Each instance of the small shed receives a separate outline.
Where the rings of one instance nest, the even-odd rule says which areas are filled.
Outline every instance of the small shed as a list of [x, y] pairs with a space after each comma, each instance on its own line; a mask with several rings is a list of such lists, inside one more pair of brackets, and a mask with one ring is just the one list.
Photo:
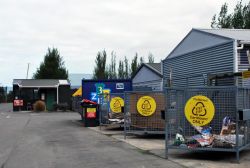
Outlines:
[[143, 63], [139, 68], [136, 73], [132, 78], [133, 90], [142, 91], [162, 91], [163, 85], [162, 65], [161, 63]]
[[[192, 29], [184, 38], [163, 61], [163, 72], [164, 86], [186, 87], [193, 86], [202, 86], [210, 84], [209, 77], [214, 74], [226, 74], [241, 72], [249, 69], [249, 64], [247, 56], [249, 54], [250, 46], [250, 29]], [[250, 83], [242, 79], [236, 80], [232, 77], [225, 80], [224, 79], [216, 83], [215, 85], [242, 85]]]
[[[43, 100], [44, 101], [46, 105], [46, 109], [50, 111], [54, 110], [54, 105], [65, 104], [71, 105], [70, 104], [71, 95], [70, 84], [68, 80], [52, 79], [14, 79], [13, 82], [13, 92], [14, 96], [13, 107], [13, 111], [24, 110], [30, 110], [32, 109], [32, 105], [35, 101], [39, 100]], [[22, 101], [21, 105], [18, 105], [14, 104], [15, 100], [20, 100]]]

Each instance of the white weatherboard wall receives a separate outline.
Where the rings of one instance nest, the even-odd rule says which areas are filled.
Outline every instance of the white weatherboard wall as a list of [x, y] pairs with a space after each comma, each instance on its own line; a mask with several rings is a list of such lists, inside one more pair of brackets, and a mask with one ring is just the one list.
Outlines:
[[162, 78], [158, 75], [148, 68], [144, 66], [143, 66], [136, 75], [133, 79], [133, 81], [132, 79], [133, 87], [149, 87], [153, 89], [151, 90], [157, 91], [161, 91], [162, 89]]

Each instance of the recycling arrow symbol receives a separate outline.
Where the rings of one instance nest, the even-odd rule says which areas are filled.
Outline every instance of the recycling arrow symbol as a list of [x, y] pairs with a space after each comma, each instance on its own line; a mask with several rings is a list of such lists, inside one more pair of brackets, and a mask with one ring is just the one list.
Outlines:
[[196, 116], [205, 116], [207, 113], [207, 111], [203, 103], [201, 102], [197, 102], [195, 106], [192, 110], [192, 114]]

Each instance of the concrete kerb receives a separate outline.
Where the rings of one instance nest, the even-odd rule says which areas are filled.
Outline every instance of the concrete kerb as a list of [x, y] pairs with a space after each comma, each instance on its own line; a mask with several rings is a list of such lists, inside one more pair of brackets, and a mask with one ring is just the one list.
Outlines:
[[[202, 166], [204, 168], [235, 168], [233, 167], [242, 168], [249, 167], [250, 163], [250, 150], [246, 150], [245, 152], [241, 153], [241, 157], [240, 164], [235, 163], [235, 157], [234, 153], [202, 152], [195, 152], [175, 150], [170, 149], [170, 151], [168, 160], [178, 164], [185, 167], [190, 167], [197, 168]], [[144, 152], [164, 159], [165, 153], [165, 149], [164, 138], [147, 138], [139, 136], [127, 136], [126, 140], [124, 138], [122, 129], [118, 131], [116, 130], [108, 129], [96, 127], [89, 127], [89, 129], [113, 138], [131, 145]]]
[[140, 149], [148, 151], [155, 149], [157, 149], [164, 150], [165, 146], [164, 145], [164, 139], [157, 139], [147, 138], [139, 136], [128, 136], [127, 139], [124, 139], [123, 130], [119, 130], [105, 129], [101, 129], [98, 127], [90, 127], [90, 129], [91, 129], [105, 135], [111, 136], [116, 139], [120, 141], [126, 142], [127, 143]]

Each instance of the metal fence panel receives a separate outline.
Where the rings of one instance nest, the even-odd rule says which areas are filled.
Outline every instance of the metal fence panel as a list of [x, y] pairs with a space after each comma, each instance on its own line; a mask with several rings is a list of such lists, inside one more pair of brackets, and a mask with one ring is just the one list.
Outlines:
[[[125, 92], [125, 114], [124, 118], [125, 122], [124, 131], [125, 139], [127, 134], [131, 133], [136, 134], [164, 134], [165, 124], [162, 114], [164, 114], [165, 106], [165, 97], [163, 92], [141, 91], [135, 91], [131, 92]], [[140, 105], [138, 103], [141, 98], [142, 102], [145, 97], [149, 96], [150, 97], [155, 101], [156, 105], [155, 110], [151, 112], [153, 113], [151, 114], [147, 115], [142, 115], [138, 110], [139, 106], [144, 106], [141, 108], [143, 109], [145, 105], [145, 109], [147, 104], [143, 105], [143, 101]], [[145, 102], [148, 103], [148, 107], [152, 106], [145, 98]]]
[[[250, 109], [250, 89], [234, 87], [194, 87], [192, 88], [167, 88], [166, 91], [166, 158], [168, 154], [168, 149], [173, 149], [198, 150], [223, 151], [236, 152], [237, 160], [239, 160], [239, 152], [250, 145], [250, 131], [249, 129], [250, 119], [242, 119], [240, 112], [244, 109]], [[202, 118], [207, 121], [212, 110], [206, 101], [210, 100], [212, 101], [214, 108], [214, 114], [211, 121], [204, 125], [203, 125], [198, 122], [202, 122]], [[197, 115], [203, 110], [205, 115], [204, 118], [200, 117], [190, 117], [193, 115]], [[198, 102], [191, 105], [189, 100], [194, 100]], [[190, 110], [192, 113], [190, 116], [186, 113]], [[189, 117], [194, 119], [192, 121], [188, 121]], [[208, 99], [202, 100], [203, 96]], [[203, 101], [205, 103], [199, 103]], [[190, 109], [188, 105], [190, 105]]]
[[108, 94], [103, 94], [98, 96], [99, 100], [99, 107], [100, 105], [99, 111], [100, 115], [99, 116], [100, 125], [102, 126], [106, 125], [105, 126], [116, 124], [119, 126], [122, 126], [124, 122], [124, 93], [112, 93]]
[[72, 111], [74, 111], [80, 113], [82, 112], [82, 109], [81, 104], [82, 98], [79, 96], [75, 96], [77, 97], [72, 97]]

